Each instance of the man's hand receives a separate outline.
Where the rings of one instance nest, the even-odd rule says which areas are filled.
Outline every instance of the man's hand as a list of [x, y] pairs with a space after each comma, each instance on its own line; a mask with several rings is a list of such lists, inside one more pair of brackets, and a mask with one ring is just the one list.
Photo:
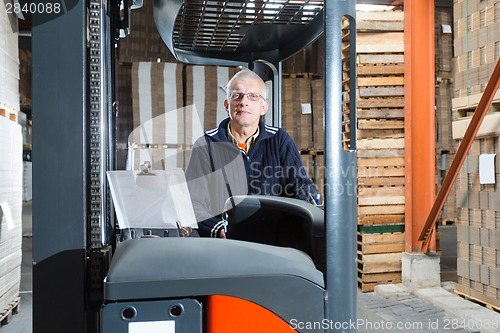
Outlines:
[[224, 228], [223, 230], [222, 228], [219, 234], [219, 237], [225, 239], [226, 239], [226, 236]]

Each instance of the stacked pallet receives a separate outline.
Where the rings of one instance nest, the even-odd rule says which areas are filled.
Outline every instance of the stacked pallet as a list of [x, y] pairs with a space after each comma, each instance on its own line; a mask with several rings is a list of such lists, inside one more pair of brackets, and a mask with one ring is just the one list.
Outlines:
[[[477, 105], [489, 79], [500, 56], [500, 0], [457, 0], [454, 4], [454, 29], [455, 33], [454, 46], [455, 55], [454, 62], [454, 97], [453, 101], [454, 117], [458, 118], [470, 115]], [[493, 110], [500, 111], [500, 90], [494, 97]]]
[[[12, 109], [12, 111], [17, 111], [20, 109], [19, 96], [19, 57], [17, 20], [12, 19], [8, 13], [4, 9], [0, 13], [0, 97], [0, 109]], [[0, 8], [4, 8], [7, 1], [3, 0], [0, 0]]]
[[[500, 189], [498, 185], [500, 180], [500, 172], [496, 168], [494, 176], [495, 183], [484, 183], [484, 173], [480, 159], [482, 154], [497, 154], [495, 158], [498, 167], [500, 132], [493, 136], [485, 136], [475, 139], [465, 162], [456, 180], [457, 192], [457, 208], [459, 212], [459, 217], [457, 229], [458, 253], [457, 269], [458, 281], [456, 285], [456, 293], [464, 296], [471, 297], [487, 306], [500, 310]], [[491, 167], [496, 162], [491, 162]]]
[[358, 278], [362, 292], [373, 291], [375, 286], [381, 283], [385, 284], [390, 283], [401, 283], [401, 266], [402, 254], [405, 245], [403, 232], [384, 232], [395, 228], [388, 228], [384, 229], [380, 228], [363, 228], [363, 232], [358, 233]]
[[[4, 318], [4, 313], [11, 311], [10, 305], [19, 296], [20, 278], [22, 232], [21, 214], [22, 208], [22, 174], [23, 170], [22, 159], [23, 155], [22, 146], [23, 142], [21, 126], [17, 124], [19, 108], [19, 56], [18, 45], [17, 20], [12, 20], [4, 9], [0, 14], [0, 145], [0, 320]], [[4, 8], [6, 1], [0, 0], [0, 7]]]
[[357, 12], [357, 106], [358, 130], [357, 135], [358, 163], [358, 223], [359, 229], [358, 250], [359, 256], [358, 281], [362, 291], [371, 291], [376, 284], [395, 283], [401, 282], [401, 253], [404, 249], [404, 216], [405, 208], [404, 185], [404, 96], [403, 92], [404, 64], [403, 12], [373, 12], [367, 13]]
[[[498, 169], [498, 161], [500, 134], [497, 123], [500, 119], [500, 114], [494, 112], [486, 115], [472, 145], [466, 160], [457, 178], [456, 185], [456, 203], [458, 214], [458, 224], [457, 229], [458, 251], [456, 293], [471, 298], [492, 308], [500, 309], [500, 204], [499, 188], [500, 174], [491, 161], [486, 169], [484, 164], [488, 156], [483, 154], [496, 154], [496, 165]], [[462, 139], [470, 119], [463, 117], [471, 116], [478, 103], [500, 55], [500, 0], [457, 0], [454, 4], [454, 22], [455, 30], [454, 49], [455, 53], [454, 64], [454, 97], [452, 101], [454, 122], [453, 123], [453, 139]], [[500, 91], [497, 91], [489, 111], [500, 111]], [[493, 182], [485, 182], [484, 176], [488, 169]]]
[[20, 280], [21, 273], [20, 270], [22, 251], [21, 252], [22, 234], [21, 212], [22, 210], [22, 174], [23, 170], [22, 157], [22, 137], [20, 125], [3, 117], [0, 117], [0, 142], [2, 142], [2, 149], [0, 149], [0, 315], [19, 294]]

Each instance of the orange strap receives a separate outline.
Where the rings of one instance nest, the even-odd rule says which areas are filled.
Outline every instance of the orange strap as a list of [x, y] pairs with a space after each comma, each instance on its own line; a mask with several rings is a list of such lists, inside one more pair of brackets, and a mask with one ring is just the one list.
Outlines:
[[247, 143], [238, 143], [238, 146], [246, 151], [247, 147]]

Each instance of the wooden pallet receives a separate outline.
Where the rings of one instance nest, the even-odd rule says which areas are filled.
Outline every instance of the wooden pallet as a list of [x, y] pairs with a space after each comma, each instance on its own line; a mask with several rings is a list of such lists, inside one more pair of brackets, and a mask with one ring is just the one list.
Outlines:
[[2, 326], [8, 324], [12, 320], [12, 316], [19, 313], [20, 307], [20, 297], [16, 297], [12, 302], [8, 304], [8, 305], [4, 310], [0, 311], [0, 326]]
[[400, 232], [394, 233], [388, 233], [368, 234], [364, 234], [358, 233], [358, 252], [362, 254], [372, 254], [389, 253], [400, 252], [404, 251], [405, 246], [405, 242], [404, 233]]
[[454, 220], [449, 219], [445, 219], [441, 221], [441, 225], [445, 226], [450, 225], [457, 225], [457, 219], [452, 219]]
[[397, 272], [401, 272], [402, 266], [401, 258], [402, 256], [402, 252], [387, 253], [379, 254], [363, 254], [360, 252], [358, 252], [358, 270], [364, 274], [382, 273]]
[[363, 282], [358, 279], [358, 288], [360, 288], [362, 292], [373, 292], [375, 287], [376, 286], [380, 284], [397, 284], [401, 283], [401, 280], [392, 281], [384, 282], [374, 282], [370, 283], [366, 282]]
[[[487, 297], [482, 295], [478, 292], [474, 290], [471, 290], [471, 295], [464, 291], [462, 291], [455, 289], [454, 293], [464, 299], [468, 300], [485, 307], [496, 312], [500, 313], [500, 305], [494, 304], [491, 303], [486, 300]], [[460, 287], [465, 289], [465, 287], [458, 285], [456, 285], [456, 287]]]
[[0, 116], [4, 117], [12, 121], [17, 122], [17, 114], [18, 113], [9, 111], [9, 109], [3, 108], [2, 109], [2, 105], [0, 105]]
[[394, 284], [401, 283], [401, 272], [380, 273], [368, 274], [363, 273], [358, 270], [358, 286], [362, 292], [369, 292], [373, 291], [376, 285], [381, 284]]
[[[455, 110], [466, 110], [475, 109], [477, 106], [482, 96], [482, 93], [478, 93], [480, 94], [476, 94], [468, 96], [460, 97], [452, 99], [452, 109]], [[492, 105], [500, 103], [500, 91], [499, 89], [494, 96], [492, 101]]]

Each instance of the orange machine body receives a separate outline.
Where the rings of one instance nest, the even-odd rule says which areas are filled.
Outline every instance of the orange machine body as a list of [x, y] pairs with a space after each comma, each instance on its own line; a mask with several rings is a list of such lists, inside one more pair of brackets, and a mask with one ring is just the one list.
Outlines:
[[207, 320], [208, 333], [253, 333], [257, 332], [264, 333], [288, 333], [297, 332], [291, 325], [265, 308], [255, 303], [238, 298], [227, 296], [214, 295], [208, 297]]

